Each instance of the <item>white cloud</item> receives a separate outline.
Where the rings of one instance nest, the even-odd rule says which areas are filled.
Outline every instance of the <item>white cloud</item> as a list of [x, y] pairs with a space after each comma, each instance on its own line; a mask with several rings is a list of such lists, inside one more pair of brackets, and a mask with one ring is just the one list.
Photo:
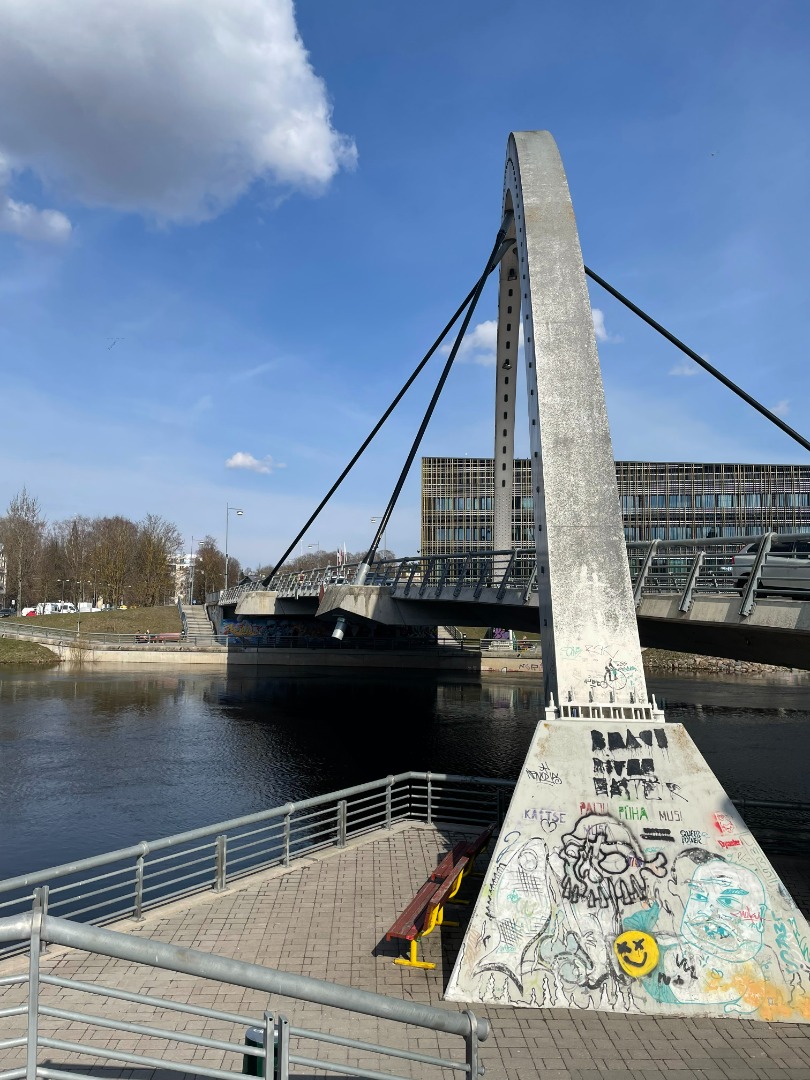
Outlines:
[[70, 238], [72, 227], [68, 218], [59, 211], [49, 209], [39, 210], [32, 205], [12, 200], [0, 186], [0, 232], [8, 233], [30, 241], [54, 243], [62, 243]]
[[[12, 172], [29, 169], [45, 183], [86, 204], [140, 213], [161, 221], [190, 222], [208, 219], [238, 199], [256, 180], [319, 192], [341, 167], [353, 167], [357, 156], [353, 141], [334, 130], [326, 86], [314, 72], [296, 27], [292, 0], [72, 0], [4, 0], [0, 6], [0, 152]], [[65, 231], [68, 223], [47, 212], [11, 203], [6, 195], [3, 218], [17, 223], [12, 231]]]
[[275, 462], [271, 456], [258, 459], [249, 453], [240, 451], [233, 454], [225, 463], [226, 467], [230, 469], [243, 469], [262, 474], [269, 474], [278, 469], [282, 469], [286, 467], [283, 463]]
[[605, 324], [604, 314], [602, 310], [597, 308], [592, 308], [592, 317], [595, 336], [598, 342], [603, 343], [618, 343], [622, 341], [621, 337], [614, 335], [608, 333]]
[[697, 372], [698, 368], [694, 362], [684, 360], [677, 363], [669, 370], [669, 374], [673, 376], [690, 377], [694, 376]]
[[771, 411], [778, 416], [782, 418], [786, 417], [790, 412], [790, 399], [782, 399], [770, 409]]

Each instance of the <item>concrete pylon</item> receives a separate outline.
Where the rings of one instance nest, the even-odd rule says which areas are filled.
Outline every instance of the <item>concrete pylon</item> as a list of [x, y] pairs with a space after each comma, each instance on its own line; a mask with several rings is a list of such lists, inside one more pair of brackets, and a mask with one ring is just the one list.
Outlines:
[[[517, 257], [501, 271], [497, 417], [508, 418], [515, 362], [504, 368], [508, 340], [516, 360], [518, 313], [524, 327], [544, 681], [549, 706], [535, 733], [446, 992], [447, 999], [538, 1008], [555, 1006], [657, 1015], [739, 1016], [770, 1021], [810, 1022], [810, 928], [682, 725], [664, 723], [663, 713], [647, 698], [602, 383], [582, 260], [568, 188], [554, 141], [547, 132], [523, 132], [509, 137], [503, 207], [514, 211]], [[511, 440], [506, 438], [496, 459], [496, 522], [511, 514]]]
[[525, 355], [540, 616], [546, 700], [553, 696], [557, 703], [619, 702], [647, 706], [647, 695], [615, 477], [615, 469], [600, 368], [581, 251], [567, 182], [554, 140], [548, 132], [523, 132], [510, 135], [507, 152], [502, 210], [514, 212], [515, 257], [504, 257], [500, 272], [494, 500], [495, 546], [511, 547], [513, 433], [519, 333], [522, 325]]

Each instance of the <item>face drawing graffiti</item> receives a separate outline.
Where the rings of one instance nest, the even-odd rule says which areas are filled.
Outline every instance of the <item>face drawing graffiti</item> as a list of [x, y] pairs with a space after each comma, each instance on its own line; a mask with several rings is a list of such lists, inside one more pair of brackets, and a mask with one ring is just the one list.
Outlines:
[[574, 903], [584, 899], [589, 907], [614, 908], [642, 901], [648, 898], [646, 873], [658, 878], [665, 876], [667, 865], [666, 857], [659, 850], [649, 858], [641, 852], [628, 828], [615, 820], [597, 815], [584, 815], [577, 823], [573, 831], [564, 836], [561, 855], [564, 869], [563, 896]]
[[657, 965], [659, 958], [659, 950], [655, 939], [650, 935], [642, 931], [629, 930], [623, 933], [617, 937], [614, 943], [614, 952], [621, 968], [625, 973], [634, 978], [640, 978], [650, 973]]
[[752, 959], [762, 946], [764, 928], [765, 890], [757, 876], [746, 868], [730, 863], [714, 861], [696, 868], [689, 883], [689, 895], [683, 917], [682, 926], [683, 937], [698, 948], [740, 962]]

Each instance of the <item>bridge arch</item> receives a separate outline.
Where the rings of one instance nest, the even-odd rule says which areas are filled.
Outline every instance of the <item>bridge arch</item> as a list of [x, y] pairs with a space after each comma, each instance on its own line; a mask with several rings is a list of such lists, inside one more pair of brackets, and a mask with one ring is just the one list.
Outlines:
[[496, 383], [494, 532], [495, 548], [512, 548], [512, 517], [515, 404], [518, 346], [522, 330], [527, 391], [540, 626], [546, 697], [552, 695], [558, 704], [600, 702], [647, 704], [647, 693], [615, 478], [615, 466], [598, 355], [580, 245], [568, 186], [558, 149], [549, 131], [512, 132], [507, 145], [502, 208], [515, 213], [511, 233], [516, 245], [500, 264]]

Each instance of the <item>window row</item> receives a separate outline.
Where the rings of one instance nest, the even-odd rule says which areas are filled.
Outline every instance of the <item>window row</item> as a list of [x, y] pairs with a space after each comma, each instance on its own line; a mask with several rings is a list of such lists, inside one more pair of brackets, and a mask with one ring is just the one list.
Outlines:
[[493, 507], [493, 496], [464, 496], [460, 497], [434, 497], [434, 511], [470, 511], [474, 510], [491, 511]]
[[435, 531], [436, 543], [459, 542], [492, 542], [492, 526], [467, 526], [445, 527], [437, 527]]
[[[725, 526], [714, 528], [706, 527], [672, 526], [668, 528], [660, 527], [624, 527], [624, 533], [626, 541], [674, 540], [706, 539], [747, 535], [749, 530], [736, 526]], [[802, 526], [788, 531], [799, 533], [810, 533], [810, 526]]]
[[680, 494], [624, 495], [621, 500], [623, 512], [642, 509], [673, 509], [694, 508], [698, 509], [723, 508], [798, 507], [810, 507], [810, 493], [698, 493], [694, 495]]

